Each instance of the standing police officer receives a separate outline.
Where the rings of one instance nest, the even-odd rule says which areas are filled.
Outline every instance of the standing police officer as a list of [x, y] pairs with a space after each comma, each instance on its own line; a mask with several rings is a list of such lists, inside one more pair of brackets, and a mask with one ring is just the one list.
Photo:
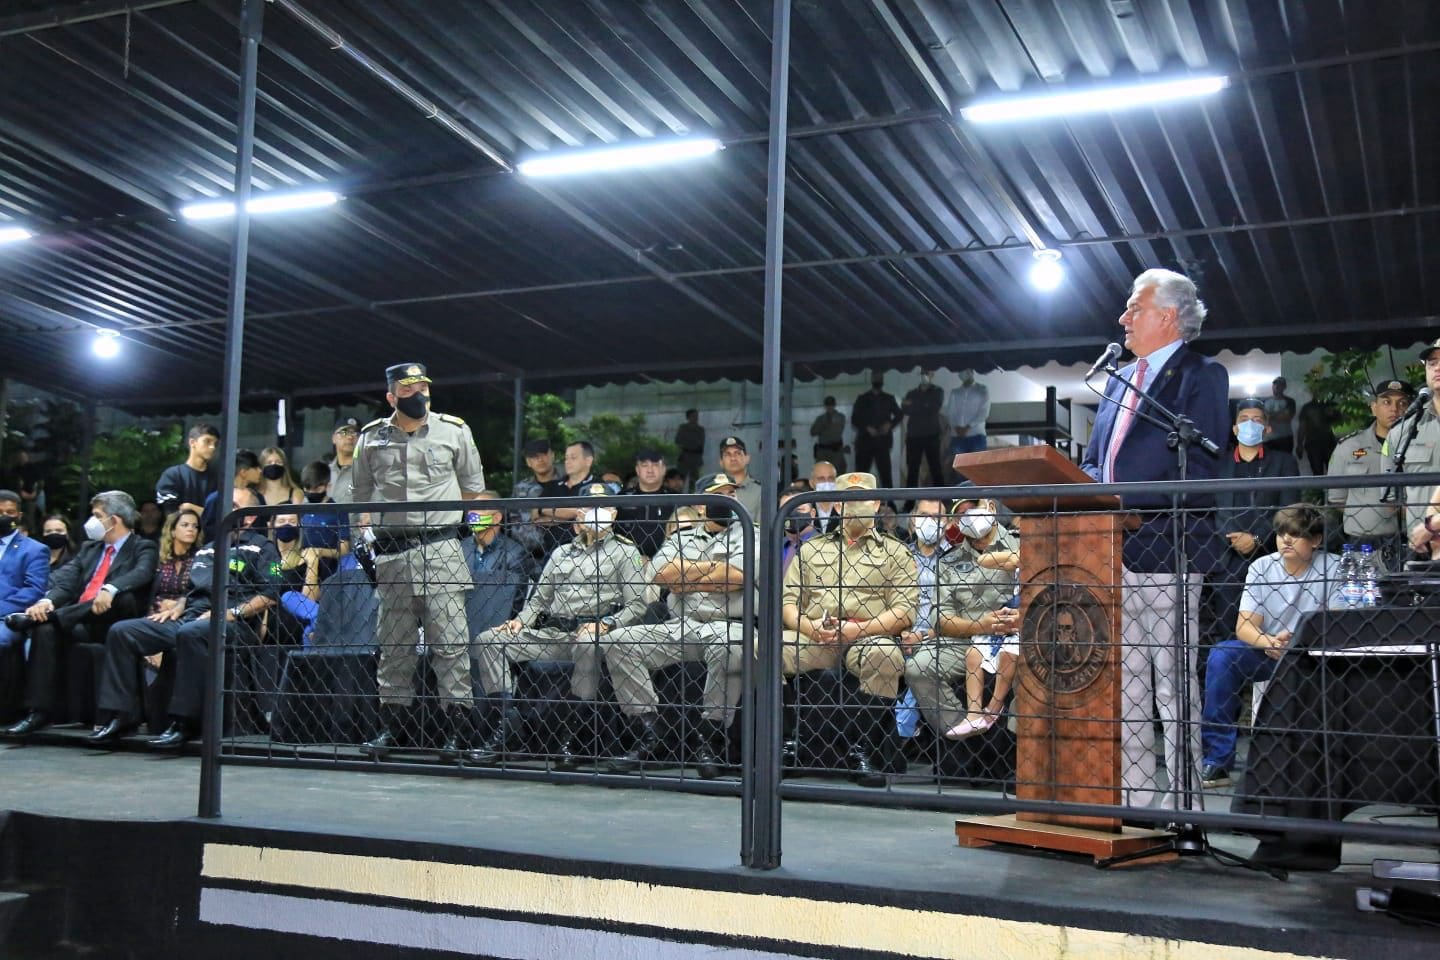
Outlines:
[[397, 747], [403, 718], [415, 695], [417, 629], [423, 621], [426, 645], [442, 702], [443, 758], [458, 757], [473, 700], [464, 596], [472, 583], [457, 536], [462, 510], [428, 510], [424, 502], [478, 498], [485, 488], [482, 464], [470, 428], [460, 418], [430, 412], [431, 379], [421, 363], [401, 363], [386, 369], [387, 399], [394, 411], [390, 417], [373, 420], [361, 429], [352, 474], [354, 503], [414, 504], [411, 508], [373, 512], [367, 517], [376, 557], [375, 570], [379, 602], [377, 683], [381, 707], [381, 730], [361, 749], [378, 760]]
[[[1326, 471], [1331, 476], [1383, 475], [1393, 473], [1393, 459], [1382, 454], [1382, 448], [1395, 425], [1409, 404], [1412, 393], [1409, 384], [1399, 380], [1386, 380], [1375, 384], [1371, 410], [1374, 422], [1338, 440]], [[1385, 502], [1386, 486], [1334, 489], [1328, 492], [1327, 500], [1331, 506], [1343, 507], [1343, 526], [1346, 542], [1359, 546], [1369, 543], [1379, 552], [1387, 568], [1393, 570], [1403, 565], [1404, 556], [1400, 553], [1402, 516], [1398, 502]], [[1273, 510], [1267, 513], [1266, 519], [1273, 515]]]

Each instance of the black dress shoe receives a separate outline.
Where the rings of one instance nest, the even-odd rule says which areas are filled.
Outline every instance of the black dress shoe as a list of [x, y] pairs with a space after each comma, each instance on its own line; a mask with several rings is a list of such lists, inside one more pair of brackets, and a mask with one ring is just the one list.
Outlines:
[[874, 788], [884, 787], [887, 782], [886, 777], [875, 766], [867, 749], [858, 744], [851, 747], [847, 755], [851, 771], [851, 779], [858, 785], [863, 787]]
[[556, 771], [569, 772], [576, 770], [582, 761], [582, 757], [577, 744], [573, 736], [567, 736], [562, 743], [558, 752], [554, 757], [553, 766]]
[[17, 738], [24, 738], [48, 725], [48, 718], [43, 712], [32, 712], [19, 721], [1, 731], [5, 736]]
[[160, 736], [147, 741], [147, 746], [152, 749], [162, 751], [177, 752], [184, 749], [185, 744], [193, 737], [188, 723], [176, 719]]
[[117, 718], [109, 721], [105, 726], [86, 737], [85, 741], [88, 746], [109, 748], [118, 744], [119, 740], [135, 729], [135, 724], [126, 723]]
[[3, 621], [5, 626], [11, 630], [17, 632], [24, 632], [35, 624], [28, 615], [22, 612], [17, 612], [5, 616]]

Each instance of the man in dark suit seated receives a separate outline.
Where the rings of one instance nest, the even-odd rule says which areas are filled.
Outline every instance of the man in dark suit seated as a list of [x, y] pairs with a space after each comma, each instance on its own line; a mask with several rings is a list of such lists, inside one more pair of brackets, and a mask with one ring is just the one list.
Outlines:
[[[1205, 508], [1214, 506], [1214, 498], [1185, 497], [1188, 548], [1183, 579], [1177, 574], [1170, 494], [1127, 494], [1121, 507], [1137, 512], [1127, 517], [1122, 592], [1122, 732], [1124, 804], [1135, 806], [1154, 805], [1159, 787], [1154, 752], [1153, 700], [1163, 725], [1165, 761], [1171, 788], [1166, 805], [1174, 809], [1183, 761], [1180, 724], [1185, 696], [1191, 701], [1190, 717], [1199, 719], [1195, 682], [1201, 575], [1216, 566], [1219, 539]], [[1207, 312], [1191, 279], [1169, 270], [1151, 269], [1137, 276], [1120, 323], [1125, 331], [1125, 346], [1137, 359], [1120, 371], [1149, 402], [1141, 402], [1115, 378], [1109, 380], [1081, 468], [1099, 482], [1148, 482], [1180, 479], [1177, 454], [1167, 445], [1168, 427], [1144, 418], [1165, 421], [1155, 404], [1190, 418], [1204, 435], [1218, 442], [1228, 428], [1228, 374], [1222, 365], [1191, 350], [1187, 345], [1200, 331]], [[1176, 615], [1182, 584], [1188, 601], [1185, 644], [1190, 681], [1182, 693], [1180, 664], [1175, 655]], [[1198, 446], [1189, 447], [1187, 480], [1215, 478], [1221, 461]], [[1199, 764], [1198, 724], [1193, 724], [1190, 764]]]
[[[42, 597], [49, 581], [49, 551], [43, 544], [29, 537], [18, 528], [21, 515], [21, 497], [14, 490], [0, 489], [0, 618], [25, 611]], [[0, 623], [0, 651], [24, 640], [23, 634]]]
[[80, 642], [103, 643], [110, 624], [134, 617], [144, 610], [158, 560], [158, 545], [131, 533], [139, 515], [132, 497], [120, 490], [101, 492], [91, 500], [91, 516], [84, 525], [88, 540], [71, 560], [54, 571], [47, 593], [23, 612], [9, 615], [4, 623], [13, 630], [28, 630], [32, 641], [27, 670], [25, 704], [29, 712], [22, 720], [3, 730], [6, 736], [22, 738], [48, 725], [61, 699], [60, 687], [64, 680], [64, 665], [70, 646]]

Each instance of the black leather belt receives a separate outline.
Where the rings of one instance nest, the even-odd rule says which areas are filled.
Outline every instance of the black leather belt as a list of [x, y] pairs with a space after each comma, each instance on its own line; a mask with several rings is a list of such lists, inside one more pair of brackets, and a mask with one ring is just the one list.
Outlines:
[[616, 604], [603, 613], [585, 617], [559, 617], [547, 614], [542, 617], [539, 626], [543, 628], [556, 629], [568, 632], [576, 632], [582, 624], [597, 622], [607, 616], [612, 616], [621, 610], [623, 606]]
[[373, 550], [378, 555], [389, 555], [398, 553], [424, 545], [457, 538], [456, 526], [443, 526], [436, 529], [427, 529], [419, 532], [401, 531], [390, 531], [383, 528], [373, 528], [375, 535]]

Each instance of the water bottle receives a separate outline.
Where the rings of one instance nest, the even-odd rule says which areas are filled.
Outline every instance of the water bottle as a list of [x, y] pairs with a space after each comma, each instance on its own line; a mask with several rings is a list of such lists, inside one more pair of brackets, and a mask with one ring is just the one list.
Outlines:
[[1341, 595], [1344, 605], [1348, 609], [1357, 609], [1364, 606], [1364, 589], [1361, 579], [1358, 559], [1351, 544], [1344, 544], [1340, 564], [1340, 574], [1342, 582]]
[[1361, 555], [1359, 561], [1359, 578], [1361, 586], [1363, 601], [1362, 605], [1366, 607], [1374, 607], [1378, 605], [1380, 597], [1378, 584], [1379, 574], [1376, 558], [1371, 544], [1364, 544], [1361, 549]]

